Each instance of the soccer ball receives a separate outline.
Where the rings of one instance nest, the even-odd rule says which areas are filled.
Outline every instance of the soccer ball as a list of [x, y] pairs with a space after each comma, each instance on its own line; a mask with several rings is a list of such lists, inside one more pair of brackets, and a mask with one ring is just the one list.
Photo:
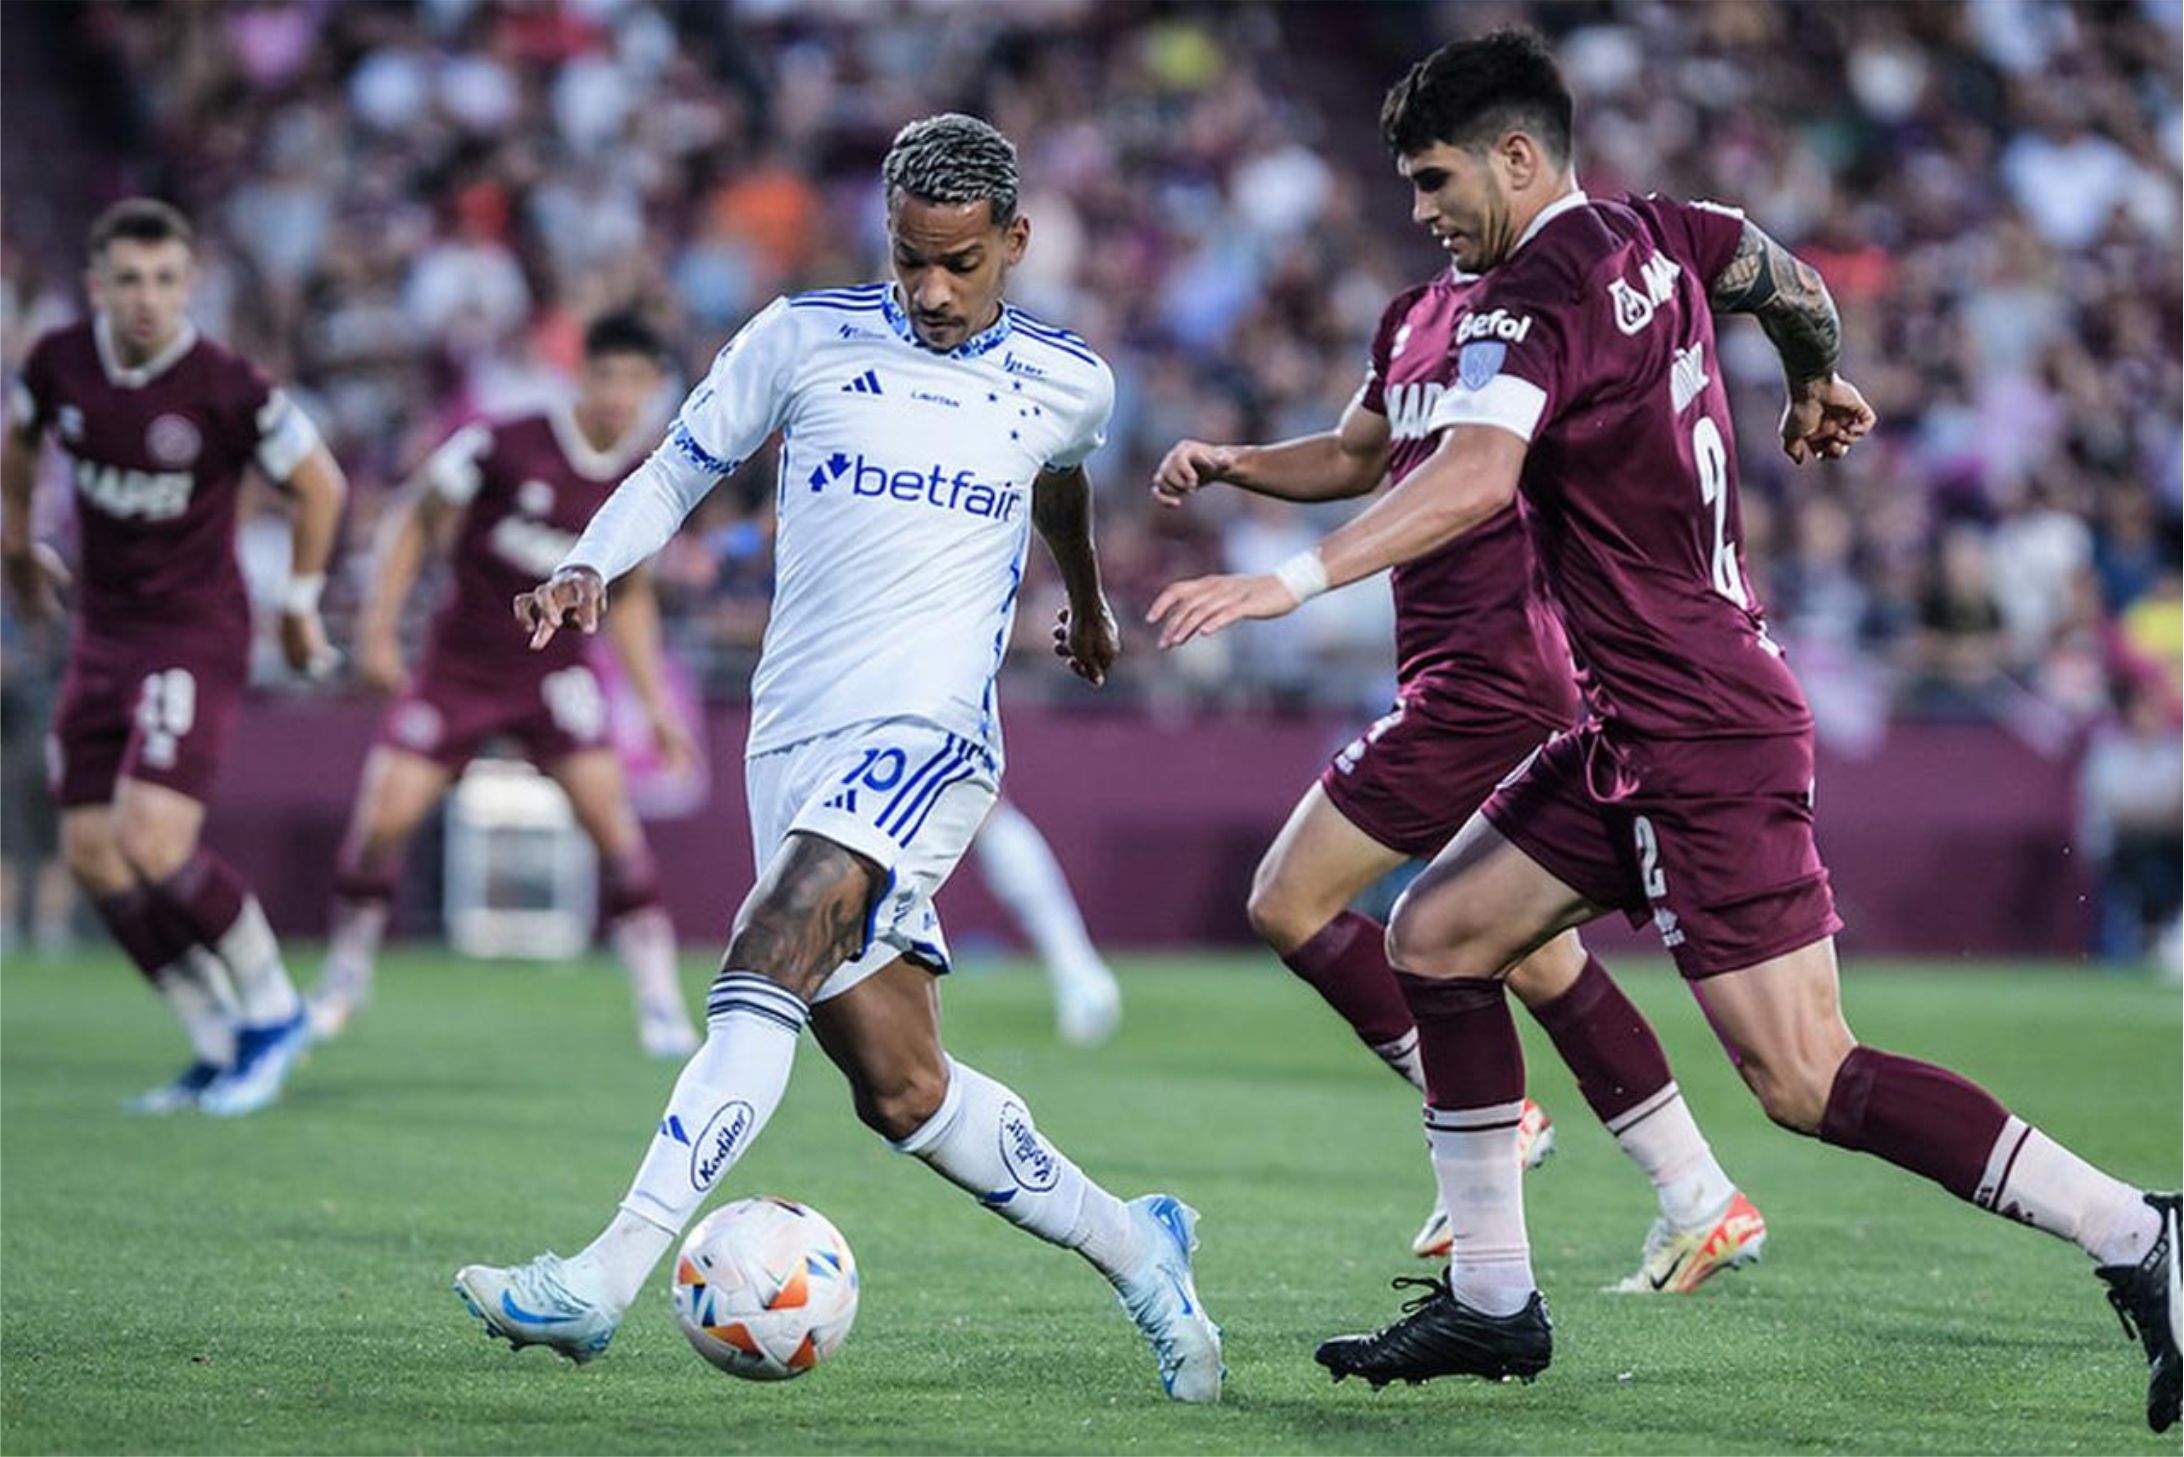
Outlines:
[[816, 1210], [786, 1199], [768, 1196], [736, 1200], [707, 1215], [685, 1239], [675, 1270], [673, 1300], [679, 1324], [694, 1349], [709, 1363], [732, 1376], [759, 1381], [785, 1380], [803, 1374], [838, 1350], [850, 1331], [858, 1305], [858, 1275], [850, 1247], [833, 1224]]

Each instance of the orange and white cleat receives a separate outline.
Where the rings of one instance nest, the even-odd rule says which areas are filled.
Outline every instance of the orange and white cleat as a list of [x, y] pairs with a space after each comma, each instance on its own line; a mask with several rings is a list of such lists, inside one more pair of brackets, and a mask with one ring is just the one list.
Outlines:
[[1767, 1233], [1764, 1217], [1741, 1191], [1736, 1191], [1718, 1217], [1708, 1223], [1679, 1231], [1658, 1218], [1648, 1232], [1639, 1270], [1609, 1289], [1623, 1293], [1693, 1293], [1714, 1274], [1757, 1262], [1763, 1254]]
[[[1551, 1120], [1539, 1104], [1528, 1098], [1523, 1103], [1519, 1126], [1517, 1149], [1520, 1166], [1527, 1170], [1538, 1168], [1554, 1151], [1555, 1136]], [[1451, 1251], [1452, 1237], [1448, 1215], [1437, 1199], [1428, 1219], [1415, 1236], [1412, 1245], [1412, 1253], [1419, 1258], [1438, 1259], [1447, 1257]]]

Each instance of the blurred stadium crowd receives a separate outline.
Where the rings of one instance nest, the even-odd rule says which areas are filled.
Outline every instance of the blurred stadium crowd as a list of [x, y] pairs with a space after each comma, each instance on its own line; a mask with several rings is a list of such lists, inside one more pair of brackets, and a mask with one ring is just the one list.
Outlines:
[[[78, 306], [81, 224], [123, 191], [155, 191], [187, 207], [203, 233], [200, 323], [287, 379], [332, 439], [356, 487], [337, 614], [362, 590], [374, 519], [418, 457], [460, 419], [557, 394], [589, 314], [634, 300], [672, 330], [689, 373], [775, 292], [878, 277], [886, 258], [875, 162], [901, 121], [945, 107], [984, 113], [1020, 143], [1035, 239], [1014, 291], [1026, 306], [1088, 335], [1114, 362], [1121, 389], [1109, 450], [1096, 460], [1104, 556], [1126, 614], [1178, 573], [1274, 564], [1336, 516], [1211, 492], [1182, 513], [1155, 511], [1143, 482], [1174, 437], [1264, 440], [1329, 427], [1358, 383], [1368, 335], [1386, 298], [1442, 260], [1415, 232], [1375, 124], [1379, 94], [1409, 60], [1456, 31], [1527, 19], [1555, 38], [1580, 100], [1580, 177], [1593, 192], [1653, 189], [1738, 203], [1823, 270], [1844, 312], [1847, 365], [1885, 421], [1880, 437], [1846, 464], [1794, 473], [1771, 443], [1780, 384], [1756, 329], [1728, 329], [1723, 360], [1738, 393], [1750, 566], [1835, 746], [1855, 753], [1899, 714], [1989, 718], [2060, 754], [2088, 741], [2114, 800], [2089, 835], [2176, 813], [2180, 386], [2178, 3], [1690, 4], [1169, 5], [1069, 0], [954, 5], [853, 0], [383, 4], [290, 0], [177, 6], [94, 0], [10, 16], [4, 286], [7, 362]], [[1382, 705], [1392, 680], [1385, 594], [1355, 592], [1163, 662], [1139, 644], [1107, 695], [1117, 705]], [[739, 695], [764, 618], [771, 461], [755, 460], [660, 563], [674, 641], [713, 697]], [[246, 558], [277, 596], [286, 528], [269, 513], [247, 531]], [[1043, 666], [1012, 687], [1014, 698], [1077, 691]], [[1027, 641], [1049, 620], [1035, 591], [1023, 616]], [[2144, 765], [2168, 766], [2148, 803]]]

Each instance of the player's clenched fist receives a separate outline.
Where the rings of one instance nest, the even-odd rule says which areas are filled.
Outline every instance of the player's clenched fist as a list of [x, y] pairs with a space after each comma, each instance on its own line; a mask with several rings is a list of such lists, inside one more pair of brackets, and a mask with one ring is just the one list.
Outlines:
[[1169, 507], [1180, 506], [1189, 493], [1204, 485], [1219, 482], [1234, 463], [1235, 448], [1186, 439], [1177, 442], [1166, 454], [1154, 474], [1152, 490], [1157, 501]]
[[1877, 415], [1854, 386], [1836, 374], [1825, 379], [1809, 381], [1792, 387], [1781, 423], [1781, 435], [1785, 452], [1799, 465], [1816, 458], [1839, 459], [1876, 425]]
[[514, 608], [518, 622], [530, 635], [529, 647], [534, 651], [544, 648], [559, 628], [571, 622], [585, 634], [596, 633], [605, 608], [606, 585], [598, 572], [584, 565], [559, 569], [549, 580], [515, 599]]
[[1119, 627], [1103, 599], [1096, 604], [1096, 610], [1076, 616], [1066, 607], [1058, 611], [1054, 635], [1054, 653], [1068, 661], [1072, 671], [1095, 686], [1101, 686], [1120, 651]]

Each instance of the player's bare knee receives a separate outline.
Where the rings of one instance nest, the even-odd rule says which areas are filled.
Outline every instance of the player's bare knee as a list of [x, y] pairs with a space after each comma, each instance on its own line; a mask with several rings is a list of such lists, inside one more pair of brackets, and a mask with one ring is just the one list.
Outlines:
[[945, 1100], [949, 1079], [945, 1069], [922, 1068], [889, 1079], [882, 1087], [861, 1087], [855, 1100], [858, 1116], [871, 1130], [892, 1142], [902, 1143], [927, 1125], [940, 1110]]
[[1818, 1077], [1812, 1067], [1794, 1058], [1772, 1063], [1747, 1055], [1739, 1067], [1740, 1073], [1770, 1120], [1789, 1131], [1809, 1136], [1816, 1134], [1821, 1125], [1832, 1078]]
[[196, 849], [195, 837], [176, 832], [172, 827], [149, 820], [125, 816], [117, 823], [115, 839], [120, 855], [136, 876], [153, 883], [166, 880], [181, 869]]
[[64, 831], [62, 839], [62, 860], [73, 877], [91, 896], [103, 898], [124, 893], [136, 880], [136, 876], [110, 835], [90, 832], [68, 833]]
[[1247, 916], [1256, 936], [1278, 954], [1286, 955], [1306, 943], [1339, 912], [1339, 907], [1324, 911], [1306, 897], [1297, 894], [1292, 884], [1278, 874], [1272, 874], [1262, 865], [1261, 872], [1255, 879], [1246, 906]]
[[1463, 918], [1446, 914], [1407, 893], [1399, 899], [1387, 927], [1385, 949], [1391, 966], [1410, 975], [1440, 979], [1465, 978], [1492, 978], [1501, 972], [1505, 963], [1478, 928], [1468, 925]]

